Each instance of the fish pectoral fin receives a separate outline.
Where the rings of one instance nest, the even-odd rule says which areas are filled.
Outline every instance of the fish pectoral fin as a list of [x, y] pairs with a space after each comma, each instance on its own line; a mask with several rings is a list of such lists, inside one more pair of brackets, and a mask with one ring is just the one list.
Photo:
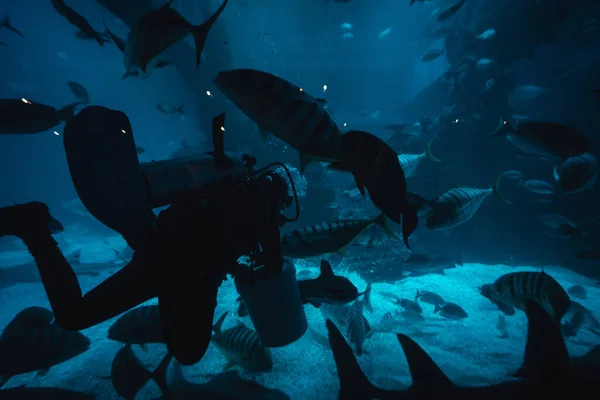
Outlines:
[[50, 369], [50, 367], [48, 368], [41, 369], [36, 372], [36, 376], [39, 377], [45, 377], [49, 371]]

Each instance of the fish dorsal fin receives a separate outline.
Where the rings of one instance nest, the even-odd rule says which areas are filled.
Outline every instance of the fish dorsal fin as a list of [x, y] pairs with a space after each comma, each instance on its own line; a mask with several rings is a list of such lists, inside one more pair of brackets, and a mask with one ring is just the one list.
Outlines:
[[215, 333], [220, 333], [222, 325], [228, 313], [228, 311], [225, 311], [213, 326], [213, 328], [212, 328]]
[[437, 390], [442, 391], [456, 387], [424, 349], [408, 336], [401, 334], [397, 334], [398, 340], [403, 349], [408, 363], [412, 378], [412, 386], [418, 390], [433, 387]]
[[327, 261], [325, 260], [321, 260], [320, 269], [320, 274], [317, 279], [326, 279], [333, 278], [335, 275], [332, 268], [331, 264]]
[[570, 362], [568, 352], [560, 330], [560, 326], [552, 320], [551, 316], [537, 303], [531, 300], [525, 300], [525, 309], [528, 321], [528, 329], [524, 360], [522, 366], [513, 376], [524, 378], [546, 380], [554, 377], [568, 366]]
[[339, 399], [362, 399], [373, 398], [373, 394], [379, 390], [368, 380], [357, 361], [352, 349], [342, 334], [330, 319], [326, 319], [326, 327], [328, 332], [329, 342], [332, 350], [340, 381], [340, 386]]

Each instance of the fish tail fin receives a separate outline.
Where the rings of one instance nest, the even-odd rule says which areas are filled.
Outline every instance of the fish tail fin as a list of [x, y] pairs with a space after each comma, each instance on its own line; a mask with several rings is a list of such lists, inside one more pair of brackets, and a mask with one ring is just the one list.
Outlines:
[[184, 105], [182, 104], [177, 108], [177, 112], [182, 115], [185, 116], [184, 107]]
[[441, 160], [435, 157], [433, 154], [431, 149], [434, 138], [432, 138], [428, 143], [425, 152], [425, 156], [430, 160], [436, 162], [440, 162]]
[[512, 203], [509, 201], [501, 194], [500, 189], [501, 183], [503, 178], [503, 174], [501, 173], [497, 177], [493, 187], [493, 192], [495, 196], [499, 198], [503, 201], [508, 204]]
[[228, 0], [224, 0], [222, 4], [212, 16], [206, 21], [202, 24], [197, 26], [191, 26], [191, 32], [194, 38], [196, 50], [196, 69], [200, 66], [201, 54], [204, 48], [205, 42], [208, 34], [212, 26], [224, 9], [228, 2]]
[[228, 313], [228, 311], [225, 311], [213, 326], [213, 328], [212, 328], [214, 332], [219, 333], [221, 330], [222, 325]]
[[374, 223], [378, 225], [388, 236], [396, 240], [401, 241], [401, 239], [394, 230], [390, 223], [390, 219], [383, 213], [381, 213], [374, 221]]
[[412, 250], [409, 245], [408, 240], [410, 236], [416, 229], [418, 225], [418, 211], [420, 206], [414, 205], [410, 205], [407, 210], [403, 213], [402, 218], [402, 234], [404, 243], [406, 247], [410, 250]]
[[61, 109], [57, 111], [58, 119], [61, 121], [69, 122], [74, 116], [76, 107], [80, 105], [82, 103], [78, 102], [75, 102], [68, 105]]
[[170, 364], [174, 356], [169, 352], [168, 352], [158, 366], [151, 375], [153, 380], [154, 380], [161, 390], [162, 394], [166, 397], [168, 394], [167, 375], [167, 371]]
[[331, 320], [327, 319], [326, 324], [328, 332], [329, 342], [332, 350], [340, 381], [340, 386], [339, 399], [355, 399], [372, 398], [376, 393], [381, 391], [381, 389], [376, 388], [368, 379], [360, 367], [352, 349], [338, 329]]

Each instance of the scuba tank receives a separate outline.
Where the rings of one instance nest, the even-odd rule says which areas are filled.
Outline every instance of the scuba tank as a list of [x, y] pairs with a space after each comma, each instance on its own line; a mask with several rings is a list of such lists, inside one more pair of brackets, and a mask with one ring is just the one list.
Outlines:
[[267, 279], [261, 279], [251, 282], [235, 278], [235, 286], [247, 309], [253, 325], [263, 345], [267, 347], [281, 347], [289, 345], [302, 337], [308, 328], [307, 320], [298, 284], [296, 278], [296, 271], [294, 265], [290, 259], [284, 258], [282, 270], [276, 275]]

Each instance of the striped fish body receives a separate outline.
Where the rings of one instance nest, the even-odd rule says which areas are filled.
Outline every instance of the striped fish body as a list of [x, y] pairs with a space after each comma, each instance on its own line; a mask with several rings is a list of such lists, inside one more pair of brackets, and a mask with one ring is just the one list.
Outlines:
[[238, 69], [229, 71], [223, 71], [218, 74], [214, 81], [218, 88], [247, 116], [258, 125], [261, 131], [271, 133], [301, 153], [323, 161], [340, 160], [342, 155], [340, 147], [341, 133], [337, 125], [325, 110], [321, 102], [306, 93], [299, 87], [277, 76], [261, 71], [249, 69]]
[[0, 375], [14, 375], [41, 370], [47, 370], [53, 366], [73, 358], [89, 349], [90, 340], [81, 333], [62, 329], [57, 324], [45, 327], [23, 331], [16, 335], [0, 341]]
[[137, 307], [125, 313], [114, 322], [109, 329], [108, 336], [110, 339], [124, 343], [142, 345], [148, 343], [164, 343], [164, 339], [160, 322], [159, 305], [150, 305]]
[[340, 220], [311, 225], [293, 231], [287, 234], [282, 237], [282, 252], [284, 256], [295, 258], [305, 258], [314, 257], [329, 253], [340, 252], [349, 245], [365, 230], [375, 222], [371, 219], [358, 219], [356, 220]]
[[225, 313], [214, 326], [214, 333], [211, 340], [228, 360], [227, 368], [234, 365], [238, 365], [249, 372], [267, 372], [272, 370], [273, 366], [273, 362], [270, 349], [263, 346], [256, 332], [240, 322], [235, 327], [222, 331], [221, 328]]
[[346, 330], [346, 336], [348, 340], [353, 346], [357, 355], [362, 355], [364, 342], [367, 330], [364, 321], [365, 319], [363, 314], [364, 304], [363, 300], [356, 300], [351, 306], [347, 315], [345, 324]]
[[553, 278], [544, 272], [516, 272], [503, 275], [494, 282], [491, 287], [490, 293], [492, 301], [508, 304], [520, 310], [525, 310], [525, 300], [530, 299], [541, 305], [556, 322], [560, 322], [562, 318], [569, 310], [571, 301], [567, 293], [561, 285]]
[[[332, 304], [324, 303], [320, 305], [319, 309], [326, 320], [328, 319], [332, 321], [341, 331], [345, 330], [347, 326], [348, 318], [352, 308], [351, 304], [338, 305]], [[365, 328], [365, 338], [369, 338], [372, 334], [372, 329], [369, 322], [364, 315], [362, 317]]]
[[554, 177], [558, 182], [562, 193], [567, 194], [572, 194], [582, 192], [588, 190], [593, 190], [596, 184], [598, 173], [598, 166], [597, 161], [593, 155], [586, 153], [579, 156], [568, 158], [559, 168], [554, 170]]
[[426, 158], [426, 153], [420, 154], [406, 154], [398, 155], [398, 159], [403, 170], [406, 178], [410, 177], [415, 171], [422, 159]]
[[455, 188], [441, 195], [431, 203], [432, 213], [427, 219], [425, 224], [428, 229], [433, 230], [445, 230], [453, 228], [471, 219], [478, 210], [483, 202], [489, 195], [493, 193], [493, 189], [465, 188]]

